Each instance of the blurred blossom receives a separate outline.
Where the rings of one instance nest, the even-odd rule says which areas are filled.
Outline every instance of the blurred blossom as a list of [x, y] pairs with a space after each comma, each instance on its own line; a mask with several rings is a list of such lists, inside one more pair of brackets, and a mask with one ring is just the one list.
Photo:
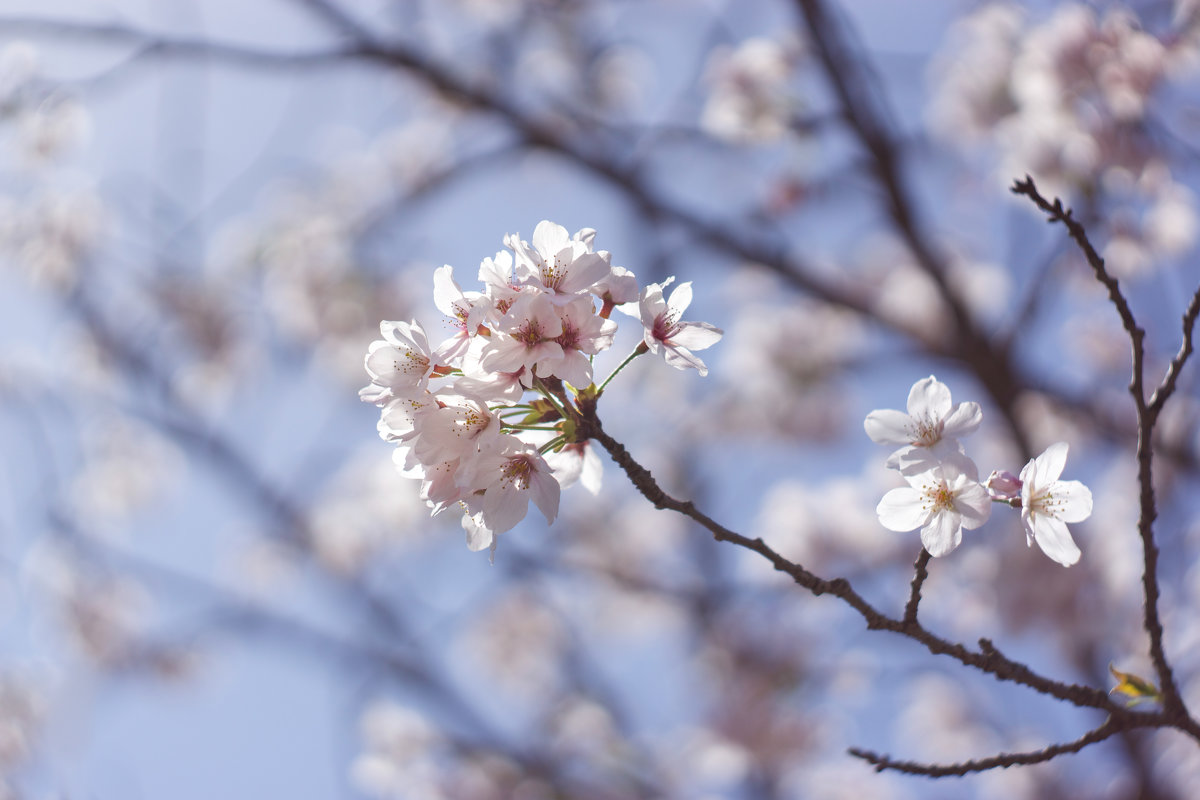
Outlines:
[[61, 190], [44, 187], [37, 194], [25, 198], [0, 197], [0, 256], [26, 273], [35, 284], [61, 291], [69, 290], [75, 284], [79, 270], [97, 244], [105, 222], [101, 198], [90, 189]]
[[999, 156], [998, 178], [1005, 184], [1028, 173], [1037, 179], [1044, 193], [1067, 198], [1103, 187], [1122, 211], [1125, 223], [1110, 239], [1103, 254], [1116, 275], [1142, 272], [1159, 258], [1179, 256], [1194, 247], [1198, 225], [1192, 193], [1174, 181], [1163, 163], [1163, 143], [1146, 128], [1148, 116], [1173, 110], [1158, 99], [1165, 86], [1184, 80], [1196, 65], [1197, 42], [1186, 36], [1159, 37], [1143, 29], [1134, 12], [1113, 7], [1100, 15], [1092, 8], [1075, 2], [1059, 6], [1045, 19], [1033, 20], [1011, 3], [988, 3], [958, 23], [947, 38], [948, 46], [935, 62], [933, 98], [929, 110], [929, 123], [942, 137], [959, 146], [989, 140]]
[[24, 111], [20, 116], [18, 123], [25, 158], [34, 166], [57, 159], [71, 149], [86, 143], [91, 131], [91, 117], [83, 105], [73, 98], [62, 96], [51, 96], [34, 108]]
[[435, 727], [416, 711], [387, 700], [376, 700], [365, 709], [360, 719], [360, 733], [363, 745], [362, 751], [354, 760], [350, 770], [351, 780], [360, 791], [372, 797], [402, 800], [441, 800], [450, 797], [441, 791], [443, 776], [440, 764], [441, 752], [445, 745]]
[[[763, 499], [754, 531], [784, 556], [818, 572], [850, 565], [861, 568], [887, 563], [899, 554], [914, 555], [917, 547], [883, 528], [873, 511], [883, 484], [869, 476], [846, 476], [818, 482], [788, 478], [774, 484]], [[771, 580], [791, 580], [776, 572], [759, 557], [752, 555], [747, 558], [747, 567]]]
[[113, 668], [122, 666], [133, 653], [153, 606], [150, 594], [137, 582], [130, 578], [108, 575], [67, 550], [53, 545], [43, 545], [32, 551], [26, 560], [25, 571], [35, 592], [44, 599], [46, 608], [53, 614], [51, 621], [81, 653], [101, 666]]
[[725, 420], [731, 431], [777, 439], [781, 437], [826, 440], [841, 436], [844, 420], [840, 398], [845, 389], [837, 378], [845, 365], [859, 354], [863, 341], [863, 329], [858, 316], [828, 306], [799, 300], [785, 304], [744, 303], [734, 306], [737, 314], [721, 356], [720, 378], [727, 388], [722, 403]]
[[0, 781], [30, 759], [47, 717], [47, 706], [43, 682], [30, 670], [8, 665], [0, 673]]
[[910, 250], [891, 233], [871, 235], [854, 255], [854, 268], [867, 289], [874, 313], [885, 319], [894, 320], [930, 339], [934, 339], [947, 335], [952, 324], [949, 314], [936, 285], [926, 272], [917, 264]]
[[169, 488], [177, 477], [182, 464], [182, 455], [174, 445], [162, 437], [158, 431], [128, 417], [104, 417], [88, 427], [84, 456], [80, 461], [81, 467], [73, 482], [72, 496], [77, 514], [91, 523], [103, 526], [118, 523], [122, 526], [112, 530], [122, 530], [128, 516], [167, 498]]
[[397, 469], [389, 453], [371, 445], [348, 461], [316, 504], [312, 512], [311, 545], [320, 563], [335, 572], [349, 575], [360, 571], [390, 548], [413, 543], [428, 529], [439, 525], [438, 521], [431, 520], [416, 491], [406, 491], [403, 485], [398, 485]]
[[801, 105], [794, 89], [794, 71], [801, 57], [799, 42], [792, 40], [783, 41], [756, 37], [744, 41], [734, 48], [723, 46], [716, 49], [710, 56], [705, 75], [709, 92], [700, 120], [701, 127], [716, 137], [734, 142], [771, 142], [787, 134]]
[[517, 586], [477, 611], [473, 620], [464, 633], [463, 645], [471, 654], [470, 663], [486, 664], [489, 679], [540, 703], [548, 701], [562, 681], [560, 658], [567, 641], [567, 633], [560, 618], [548, 607], [545, 600], [534, 595], [529, 589]]
[[40, 68], [40, 58], [36, 48], [32, 43], [21, 41], [7, 43], [0, 52], [0, 112], [9, 111], [13, 105], [19, 103], [22, 95], [30, 84], [38, 75]]

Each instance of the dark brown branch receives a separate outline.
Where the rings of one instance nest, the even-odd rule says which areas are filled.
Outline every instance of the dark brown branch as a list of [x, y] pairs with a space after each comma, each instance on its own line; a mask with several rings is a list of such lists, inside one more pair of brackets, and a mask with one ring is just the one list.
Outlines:
[[[906, 636], [921, 644], [932, 653], [947, 655], [966, 665], [980, 670], [1002, 681], [1010, 681], [1027, 686], [1040, 693], [1060, 699], [1077, 706], [1101, 709], [1113, 713], [1131, 713], [1114, 704], [1105, 692], [1085, 686], [1056, 681], [1037, 674], [1026, 665], [1011, 660], [993, 648], [977, 652], [933, 634], [918, 623], [890, 617], [874, 608], [843, 578], [825, 580], [784, 557], [759, 538], [751, 539], [726, 528], [695, 508], [693, 503], [678, 500], [664, 492], [648, 471], [632, 458], [624, 446], [605, 432], [592, 412], [580, 423], [580, 436], [597, 440], [627, 475], [636, 488], [657, 508], [673, 510], [692, 519], [711, 532], [717, 541], [729, 542], [762, 555], [775, 569], [788, 575], [798, 584], [815, 595], [831, 594], [844, 601], [861, 615], [871, 630], [886, 630]], [[1151, 719], [1153, 715], [1143, 714], [1140, 718]]]
[[991, 757], [947, 765], [928, 764], [914, 761], [895, 760], [888, 756], [857, 748], [849, 748], [849, 754], [873, 764], [876, 772], [888, 770], [931, 777], [961, 776], [993, 769], [1046, 762], [1060, 755], [1078, 752], [1088, 746], [1101, 742], [1122, 731], [1127, 730], [1132, 726], [1117, 723], [1110, 717], [1106, 722], [1073, 742], [1053, 745], [1037, 751], [1017, 753], [1002, 753]]
[[1158, 550], [1153, 529], [1157, 511], [1153, 482], [1153, 433], [1159, 411], [1174, 388], [1178, 373], [1191, 351], [1191, 332], [1200, 309], [1200, 291], [1194, 296], [1184, 317], [1184, 341], [1180, 351], [1173, 360], [1162, 385], [1157, 389], [1151, 405], [1147, 403], [1144, 386], [1144, 346], [1145, 332], [1138, 324], [1116, 278], [1109, 273], [1104, 261], [1090, 241], [1084, 228], [1058, 198], [1050, 201], [1040, 194], [1032, 178], [1027, 175], [1025, 179], [1014, 183], [1012, 192], [1029, 198], [1047, 215], [1049, 223], [1062, 223], [1084, 255], [1098, 280], [1104, 285], [1130, 339], [1132, 348], [1132, 374], [1129, 389], [1134, 400], [1137, 419], [1137, 458], [1140, 508], [1138, 530], [1143, 546], [1144, 627], [1150, 639], [1149, 649], [1163, 695], [1164, 711], [1181, 720], [1190, 718], [1184, 706], [1163, 647], [1163, 629], [1158, 608], [1160, 593], [1157, 574]]
[[928, 575], [928, 565], [932, 556], [923, 547], [914, 564], [914, 575], [911, 585], [911, 593], [905, 608], [903, 620], [907, 624], [914, 624], [917, 620], [918, 607], [921, 597], [922, 586]]

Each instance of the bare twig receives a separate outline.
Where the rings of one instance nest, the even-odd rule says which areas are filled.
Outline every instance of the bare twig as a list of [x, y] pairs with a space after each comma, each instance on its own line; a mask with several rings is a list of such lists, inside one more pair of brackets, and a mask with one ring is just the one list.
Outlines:
[[1109, 273], [1104, 261], [1090, 241], [1084, 228], [1058, 198], [1051, 201], [1041, 195], [1031, 177], [1027, 175], [1024, 180], [1016, 181], [1012, 188], [1013, 193], [1029, 197], [1047, 216], [1049, 222], [1063, 224], [1084, 255], [1096, 277], [1107, 289], [1109, 298], [1130, 338], [1132, 349], [1132, 373], [1129, 390], [1134, 400], [1137, 419], [1137, 457], [1140, 507], [1138, 527], [1143, 546], [1144, 627], [1150, 639], [1149, 649], [1163, 696], [1164, 711], [1181, 720], [1190, 718], [1181, 697], [1163, 647], [1163, 629], [1158, 608], [1160, 593], [1157, 570], [1159, 552], [1152, 527], [1158, 513], [1153, 484], [1153, 431], [1163, 405], [1174, 389], [1180, 371], [1192, 351], [1192, 332], [1200, 307], [1200, 289], [1193, 297], [1183, 319], [1183, 342], [1177, 355], [1173, 358], [1162, 383], [1156, 389], [1150, 401], [1146, 399], [1144, 382], [1145, 332], [1138, 324], [1116, 278]]
[[872, 764], [877, 772], [888, 770], [932, 777], [960, 776], [1000, 768], [1041, 763], [1048, 761], [1060, 755], [1078, 752], [1088, 746], [1103, 741], [1124, 730], [1128, 730], [1129, 726], [1119, 724], [1111, 717], [1101, 725], [1073, 742], [1053, 745], [1037, 751], [1016, 753], [1003, 753], [990, 757], [947, 765], [928, 764], [914, 761], [896, 760], [888, 756], [857, 748], [849, 748], [848, 753]]

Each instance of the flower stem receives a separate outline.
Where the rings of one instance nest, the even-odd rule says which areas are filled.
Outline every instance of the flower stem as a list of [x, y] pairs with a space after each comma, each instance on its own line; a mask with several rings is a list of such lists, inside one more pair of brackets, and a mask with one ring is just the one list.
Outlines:
[[613, 372], [601, 383], [596, 392], [597, 398], [602, 393], [611, 380], [629, 364], [635, 358], [647, 352], [648, 348], [645, 342], [641, 342], [625, 360], [619, 364]]

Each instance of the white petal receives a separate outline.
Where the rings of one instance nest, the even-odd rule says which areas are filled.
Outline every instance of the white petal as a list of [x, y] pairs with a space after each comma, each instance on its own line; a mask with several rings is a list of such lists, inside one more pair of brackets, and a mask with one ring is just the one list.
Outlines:
[[683, 347], [664, 346], [664, 358], [667, 364], [679, 369], [695, 368], [701, 377], [708, 375], [706, 364], [699, 358]]
[[909, 415], [897, 410], [888, 409], [884, 410], [875, 410], [869, 413], [864, 422], [864, 427], [867, 434], [873, 441], [883, 444], [898, 444], [909, 445], [912, 440], [912, 421]]
[[956, 437], [968, 434], [976, 430], [982, 421], [982, 410], [977, 402], [965, 402], [954, 406], [944, 420], [943, 437]]
[[483, 525], [481, 521], [473, 515], [464, 515], [462, 519], [462, 525], [466, 533], [468, 548], [472, 551], [479, 551], [489, 548], [494, 542], [493, 532]]
[[532, 245], [547, 258], [551, 259], [570, 244], [571, 239], [566, 229], [562, 226], [547, 220], [542, 220], [535, 228], [532, 238]]
[[1046, 555], [1054, 561], [1065, 566], [1069, 566], [1077, 562], [1081, 556], [1081, 552], [1074, 542], [1065, 523], [1046, 514], [1031, 515], [1034, 539]]
[[922, 505], [922, 494], [910, 487], [901, 487], [888, 491], [877, 506], [876, 512], [882, 525], [889, 530], [900, 532], [909, 531], [922, 525], [927, 521], [928, 513]]
[[723, 335], [723, 331], [708, 323], [700, 322], [684, 322], [678, 325], [678, 330], [671, 337], [671, 341], [692, 351], [706, 349], [720, 340]]
[[536, 470], [530, 475], [530, 490], [534, 503], [543, 514], [548, 523], [552, 523], [556, 517], [559, 505], [561, 490], [560, 484], [550, 473]]
[[1087, 486], [1078, 481], [1057, 481], [1052, 490], [1060, 505], [1056, 505], [1055, 516], [1066, 523], [1074, 523], [1081, 522], [1091, 515], [1093, 508], [1093, 501], [1092, 494]]
[[907, 404], [908, 413], [914, 417], [931, 416], [936, 419], [941, 419], [949, 413], [951, 408], [951, 394], [947, 386], [938, 381], [933, 375], [915, 383], [910, 391]]
[[497, 534], [508, 531], [524, 518], [528, 509], [528, 496], [525, 490], [515, 489], [504, 489], [494, 485], [488, 487], [484, 494], [483, 505], [483, 515], [485, 523]]
[[969, 529], [976, 529], [987, 521], [992, 509], [992, 501], [987, 491], [981, 484], [972, 482], [956, 492], [954, 500], [954, 507], [962, 516], [962, 527]]
[[567, 276], [560, 288], [562, 292], [569, 293], [584, 292], [590, 287], [610, 274], [610, 267], [598, 254], [587, 253], [581, 256], [572, 262]]
[[671, 294], [668, 301], [668, 307], [674, 318], [678, 320], [690, 304], [693, 298], [693, 294], [690, 281], [679, 283]]
[[1046, 486], [1058, 479], [1064, 469], [1068, 452], [1068, 444], [1064, 442], [1058, 442], [1049, 447], [1035, 459], [1037, 463], [1035, 481], [1042, 486]]
[[931, 556], [938, 557], [946, 555], [961, 543], [962, 519], [958, 513], [951, 511], [944, 511], [935, 515], [921, 531], [921, 539], [924, 546]]
[[939, 462], [934, 453], [928, 448], [917, 446], [908, 446], [900, 449], [893, 453], [885, 462], [885, 466], [890, 469], [895, 469], [907, 478], [927, 472], [938, 466]]

